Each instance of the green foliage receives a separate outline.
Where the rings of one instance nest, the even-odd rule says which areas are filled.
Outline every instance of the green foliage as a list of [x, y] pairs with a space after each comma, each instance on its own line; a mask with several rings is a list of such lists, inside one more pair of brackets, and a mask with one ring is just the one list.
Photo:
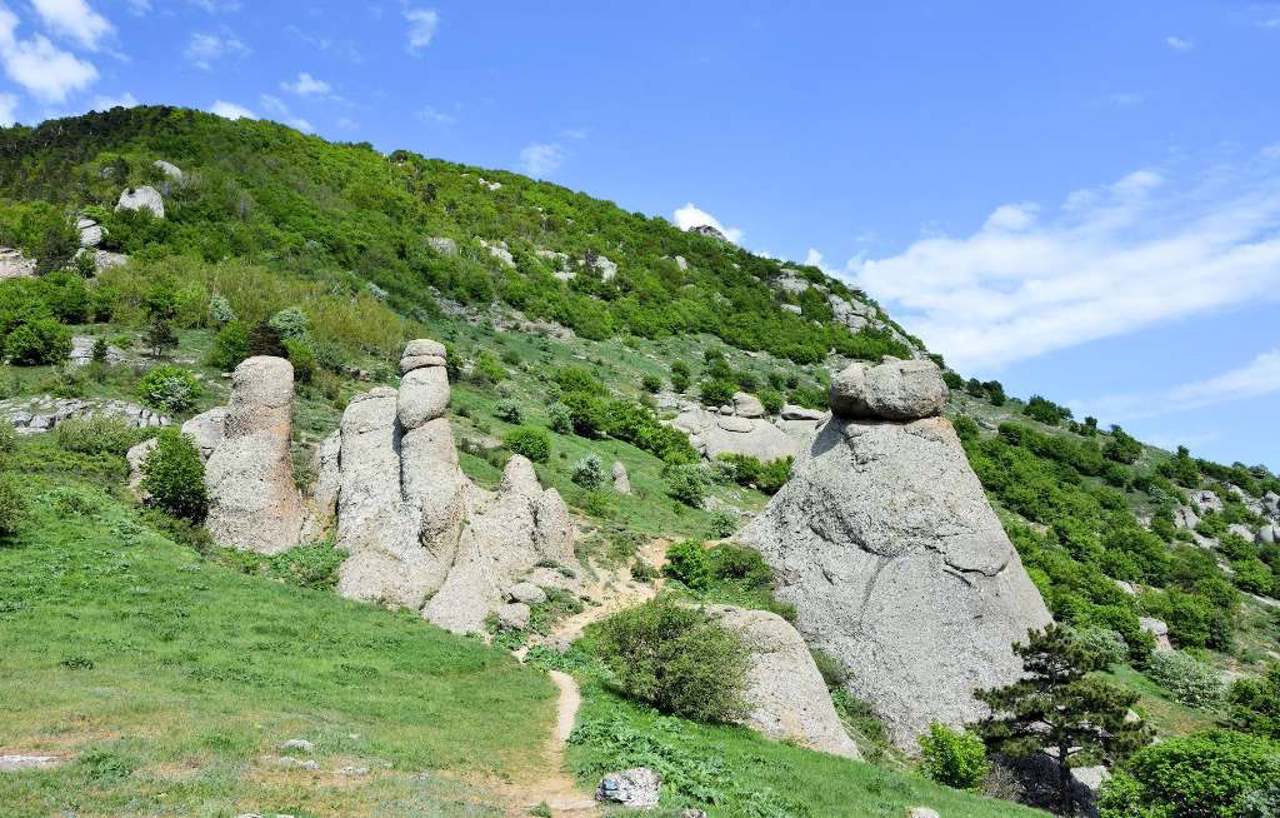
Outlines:
[[198, 522], [205, 517], [208, 502], [204, 480], [204, 468], [199, 452], [189, 438], [173, 428], [165, 428], [158, 434], [156, 446], [147, 456], [142, 465], [142, 488], [149, 496], [152, 503], [177, 518]]
[[1175, 700], [1192, 707], [1212, 707], [1221, 702], [1223, 695], [1223, 684], [1218, 671], [1210, 665], [1200, 661], [1186, 653], [1165, 651], [1153, 654], [1146, 672], [1155, 681], [1171, 694]]
[[9, 538], [17, 533], [29, 516], [29, 506], [25, 496], [19, 488], [17, 479], [13, 475], [7, 474], [0, 474], [0, 538]]
[[928, 732], [920, 737], [922, 769], [930, 779], [944, 785], [959, 789], [974, 790], [980, 785], [990, 768], [987, 758], [985, 745], [979, 735], [963, 730], [957, 731], [937, 722], [932, 722]]
[[544, 463], [549, 460], [551, 449], [551, 443], [550, 438], [546, 431], [539, 428], [522, 426], [511, 429], [504, 437], [503, 441], [506, 448], [513, 453], [522, 455], [535, 463]]
[[747, 649], [738, 637], [713, 621], [702, 610], [680, 605], [665, 596], [614, 615], [602, 623], [595, 638], [595, 649], [612, 674], [618, 685], [628, 696], [651, 705], [663, 712], [703, 721], [732, 721], [746, 713], [742, 696], [748, 662]]
[[38, 318], [18, 325], [4, 338], [4, 353], [14, 365], [42, 365], [55, 364], [65, 360], [70, 353], [72, 347], [70, 330], [51, 318]]
[[701, 542], [692, 539], [679, 542], [668, 548], [667, 561], [663, 568], [663, 572], [666, 576], [678, 580], [691, 589], [700, 590], [707, 588], [712, 578], [711, 560]]
[[1280, 746], [1266, 739], [1225, 731], [1213, 731], [1192, 736], [1171, 738], [1143, 749], [1133, 755], [1124, 766], [1123, 772], [1104, 786], [1099, 805], [1102, 818], [1239, 818], [1246, 799], [1256, 792], [1273, 785], [1280, 775]]
[[166, 364], [152, 367], [137, 384], [137, 395], [145, 405], [161, 411], [175, 413], [183, 412], [191, 409], [202, 393], [202, 386], [193, 373], [179, 366]]
[[1141, 443], [1125, 432], [1118, 426], [1112, 426], [1109, 439], [1103, 449], [1104, 456], [1113, 461], [1124, 464], [1132, 464], [1137, 461], [1143, 451]]
[[705, 468], [699, 464], [676, 464], [667, 466], [663, 473], [668, 495], [685, 505], [695, 508], [701, 508], [705, 502], [711, 486], [711, 481]]
[[773, 583], [773, 573], [758, 552], [753, 549], [729, 543], [723, 543], [705, 551], [711, 574], [718, 581], [739, 583], [748, 588], [759, 589], [769, 589]]
[[737, 384], [731, 381], [722, 379], [713, 379], [703, 381], [699, 388], [699, 396], [701, 401], [708, 406], [719, 406], [731, 403], [733, 395], [737, 390]]
[[574, 464], [571, 475], [571, 480], [577, 485], [590, 491], [600, 488], [605, 482], [603, 463], [599, 456], [593, 452], [586, 455]]
[[1104, 669], [1124, 662], [1129, 654], [1128, 645], [1119, 633], [1109, 628], [1097, 626], [1088, 626], [1081, 628], [1072, 628], [1069, 633], [1079, 646], [1089, 654], [1087, 661], [1088, 666]]
[[729, 453], [720, 455], [718, 459], [729, 467], [731, 479], [739, 485], [754, 488], [768, 495], [776, 494], [790, 478], [793, 461], [791, 457], [782, 458], [764, 463], [753, 456]]
[[206, 364], [224, 371], [231, 371], [242, 361], [251, 355], [250, 336], [249, 327], [242, 322], [233, 320], [224, 325], [215, 335], [210, 349], [206, 357]]
[[524, 415], [523, 410], [519, 403], [513, 400], [501, 400], [495, 405], [494, 412], [495, 417], [505, 422], [518, 425], [523, 422]]
[[644, 392], [651, 394], [656, 394], [662, 389], [662, 382], [660, 378], [655, 375], [647, 374], [642, 377], [641, 386]]
[[295, 380], [299, 383], [306, 384], [311, 383], [318, 368], [317, 357], [311, 341], [305, 337], [285, 337], [282, 342], [285, 353], [293, 368]]
[[1231, 725], [1237, 730], [1280, 741], [1280, 664], [1272, 662], [1268, 667], [1264, 676], [1260, 678], [1241, 678], [1233, 682], [1226, 697], [1229, 708]]
[[1023, 410], [1024, 414], [1033, 419], [1051, 426], [1056, 426], [1064, 420], [1069, 420], [1072, 416], [1071, 410], [1066, 407], [1057, 404], [1039, 395], [1033, 395], [1028, 401]]
[[277, 335], [282, 340], [298, 340], [308, 337], [310, 330], [310, 322], [306, 314], [299, 307], [291, 306], [283, 309], [276, 313], [268, 320], [267, 324]]
[[211, 323], [215, 326], [220, 327], [237, 320], [237, 315], [229, 300], [220, 293], [214, 293], [210, 298], [208, 310], [208, 316]]
[[559, 434], [570, 434], [574, 431], [573, 416], [571, 410], [563, 403], [558, 401], [551, 404], [548, 408], [548, 427], [553, 431]]
[[142, 439], [142, 432], [123, 419], [114, 415], [94, 414], [89, 416], [68, 418], [55, 426], [55, 436], [59, 446], [68, 451], [91, 455], [106, 454], [123, 457], [130, 448]]

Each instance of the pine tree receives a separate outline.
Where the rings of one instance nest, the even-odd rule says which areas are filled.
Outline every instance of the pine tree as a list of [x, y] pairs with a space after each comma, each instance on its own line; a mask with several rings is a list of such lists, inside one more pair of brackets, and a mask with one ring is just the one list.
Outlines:
[[1012, 650], [1022, 659], [1025, 677], [1006, 687], [976, 691], [975, 696], [990, 708], [991, 714], [976, 726], [991, 751], [1019, 759], [1042, 752], [1058, 761], [1059, 809], [1065, 815], [1073, 810], [1070, 768], [1072, 758], [1082, 753], [1111, 765], [1150, 741], [1144, 725], [1139, 721], [1129, 721], [1125, 718], [1138, 696], [1088, 674], [1101, 668], [1098, 655], [1077, 642], [1067, 630], [1051, 623], [1043, 632], [1029, 631], [1027, 644], [1016, 644]]

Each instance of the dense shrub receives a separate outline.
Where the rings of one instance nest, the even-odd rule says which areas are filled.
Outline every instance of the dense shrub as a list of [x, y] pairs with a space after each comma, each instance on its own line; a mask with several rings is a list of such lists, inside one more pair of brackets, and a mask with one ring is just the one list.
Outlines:
[[663, 573], [667, 576], [680, 581], [689, 588], [696, 590], [705, 589], [710, 584], [712, 577], [711, 559], [702, 543], [696, 540], [685, 540], [672, 545], [668, 550], [666, 563], [663, 568]]
[[1104, 455], [1109, 459], [1119, 463], [1130, 464], [1136, 462], [1143, 452], [1141, 443], [1125, 432], [1118, 426], [1112, 426], [1110, 438], [1103, 448]]
[[142, 439], [142, 432], [125, 420], [116, 416], [97, 414], [84, 417], [67, 418], [55, 427], [55, 437], [60, 447], [67, 450], [87, 454], [109, 454], [123, 457], [130, 448]]
[[207, 365], [226, 371], [230, 371], [251, 354], [250, 335], [249, 329], [244, 323], [232, 320], [224, 325], [215, 335], [206, 359]]
[[703, 382], [699, 388], [699, 396], [701, 401], [708, 406], [721, 406], [731, 402], [734, 394], [737, 390], [737, 385], [733, 382], [727, 380], [711, 379]]
[[291, 306], [277, 312], [267, 321], [268, 325], [277, 335], [281, 340], [292, 339], [296, 340], [306, 338], [310, 330], [310, 321], [304, 312], [297, 307]]
[[46, 365], [59, 363], [67, 358], [72, 348], [70, 330], [51, 318], [40, 318], [17, 325], [4, 339], [4, 352], [12, 363], [18, 365]]
[[1154, 653], [1147, 670], [1149, 676], [1181, 703], [1195, 707], [1210, 707], [1220, 703], [1223, 692], [1223, 685], [1217, 670], [1212, 666], [1182, 652], [1164, 652]]
[[1056, 426], [1064, 420], [1069, 420], [1072, 416], [1072, 411], [1038, 395], [1033, 395], [1023, 409], [1024, 414], [1044, 424]]
[[166, 364], [153, 367], [144, 375], [137, 387], [137, 394], [144, 404], [160, 411], [175, 413], [182, 412], [192, 408], [202, 393], [201, 384], [193, 373], [179, 366]]
[[207, 497], [204, 480], [204, 468], [199, 452], [189, 438], [173, 428], [167, 428], [158, 433], [156, 446], [142, 463], [142, 489], [150, 496], [150, 502], [176, 517], [196, 522], [203, 519], [207, 510]]
[[967, 790], [975, 789], [982, 782], [990, 768], [987, 758], [985, 745], [979, 736], [964, 730], [957, 731], [937, 722], [932, 722], [928, 732], [919, 738], [921, 750], [922, 770], [932, 780], [950, 787]]
[[705, 468], [699, 464], [679, 464], [667, 466], [663, 473], [668, 495], [682, 503], [694, 508], [701, 508], [705, 502], [710, 488], [710, 479]]
[[658, 376], [650, 374], [642, 376], [641, 384], [643, 391], [650, 394], [656, 394], [662, 389], [662, 381]]
[[503, 439], [505, 447], [511, 452], [522, 455], [535, 463], [545, 463], [549, 459], [551, 449], [549, 436], [546, 431], [538, 428], [521, 426], [507, 432]]
[[660, 598], [617, 614], [602, 623], [594, 641], [596, 650], [623, 692], [664, 712], [702, 721], [732, 721], [743, 716], [745, 709], [742, 694], [748, 663], [748, 652], [739, 638], [713, 621], [702, 610], [679, 605], [668, 597]]
[[577, 485], [588, 490], [598, 489], [604, 482], [605, 478], [602, 460], [596, 453], [589, 453], [574, 464], [571, 475], [571, 480]]
[[513, 400], [502, 400], [495, 405], [494, 412], [495, 417], [505, 422], [518, 425], [523, 422], [523, 410], [519, 403]]
[[548, 408], [548, 425], [551, 430], [559, 434], [569, 434], [573, 432], [573, 416], [570, 410], [564, 403], [558, 401], [551, 404]]
[[1096, 666], [1105, 668], [1124, 662], [1129, 654], [1128, 647], [1123, 637], [1117, 632], [1109, 628], [1096, 626], [1087, 626], [1070, 631], [1072, 636], [1090, 656], [1090, 662]]
[[728, 465], [731, 479], [740, 485], [753, 488], [771, 496], [781, 489], [790, 478], [794, 458], [787, 457], [770, 461], [766, 463], [750, 455], [734, 454], [721, 454], [718, 460]]
[[1232, 683], [1227, 695], [1231, 724], [1235, 729], [1280, 741], [1280, 664], [1272, 663], [1262, 678], [1241, 678]]
[[18, 481], [11, 475], [0, 475], [0, 539], [14, 536], [28, 516], [28, 506], [25, 496], [18, 488]]
[[772, 571], [758, 552], [753, 549], [729, 543], [714, 546], [706, 552], [711, 573], [716, 580], [740, 583], [744, 587], [762, 589], [769, 588], [773, 582]]

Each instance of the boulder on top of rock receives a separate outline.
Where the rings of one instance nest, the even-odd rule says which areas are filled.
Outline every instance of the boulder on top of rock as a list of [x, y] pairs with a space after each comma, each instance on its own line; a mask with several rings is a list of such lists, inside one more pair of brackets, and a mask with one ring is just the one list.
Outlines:
[[785, 619], [771, 612], [714, 604], [706, 612], [728, 630], [739, 635], [751, 655], [743, 697], [750, 710], [744, 724], [775, 740], [792, 741], [811, 749], [855, 759], [861, 758], [858, 748], [845, 731], [832, 703], [828, 689], [802, 637]]
[[[985, 714], [972, 691], [1009, 684], [1021, 676], [1022, 665], [1010, 646], [1050, 622], [1049, 613], [989, 503], [948, 420], [929, 417], [905, 423], [833, 417], [827, 421], [797, 459], [791, 479], [736, 539], [760, 552], [778, 579], [777, 597], [797, 608], [796, 627], [811, 646], [821, 649], [846, 668], [850, 692], [873, 705], [897, 747], [915, 752], [917, 736], [933, 721], [959, 726]], [[930, 383], [886, 390], [892, 396], [921, 393], [922, 401], [893, 400], [894, 406], [920, 406], [910, 413], [940, 408], [940, 390]], [[888, 377], [910, 385], [921, 370], [892, 361]], [[860, 388], [855, 394], [869, 398], [879, 392]]]
[[305, 516], [302, 498], [294, 483], [290, 447], [293, 388], [293, 368], [287, 359], [258, 355], [241, 362], [233, 373], [231, 399], [224, 418], [224, 436], [208, 457], [205, 480], [210, 502], [206, 526], [216, 542], [259, 553], [277, 554], [301, 543]]
[[946, 403], [948, 391], [937, 365], [927, 359], [908, 360], [887, 359], [874, 367], [861, 362], [854, 363], [834, 377], [830, 389], [831, 410], [842, 418], [895, 420], [904, 421], [934, 416], [941, 412]]
[[734, 412], [737, 416], [745, 418], [760, 418], [766, 414], [765, 408], [759, 398], [754, 395], [741, 391], [735, 393], [732, 397]]
[[84, 217], [77, 218], [76, 228], [79, 233], [79, 243], [81, 248], [95, 248], [103, 241], [105, 230], [95, 219]]
[[121, 193], [115, 211], [135, 211], [144, 210], [148, 211], [157, 218], [163, 219], [165, 215], [163, 196], [154, 188], [147, 185], [135, 188], [128, 188]]

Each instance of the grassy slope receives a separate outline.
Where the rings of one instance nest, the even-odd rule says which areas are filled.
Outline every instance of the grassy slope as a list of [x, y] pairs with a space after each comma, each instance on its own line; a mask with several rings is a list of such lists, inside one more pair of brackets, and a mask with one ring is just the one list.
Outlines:
[[[80, 815], [215, 815], [274, 810], [299, 815], [405, 814], [429, 806], [454, 815], [447, 803], [464, 795], [433, 771], [465, 770], [472, 777], [520, 777], [536, 762], [552, 716], [552, 687], [542, 674], [521, 667], [501, 652], [432, 628], [415, 617], [345, 601], [326, 591], [310, 591], [235, 573], [139, 525], [134, 513], [95, 488], [39, 477], [27, 484], [39, 510], [23, 533], [0, 549], [0, 747], [6, 752], [51, 752], [81, 759], [56, 771], [0, 776], [0, 799], [6, 816], [33, 816], [73, 811]], [[321, 772], [281, 771], [260, 757], [278, 754], [277, 744], [298, 736], [314, 741]], [[346, 779], [336, 771], [346, 765], [371, 768], [371, 775]]]

